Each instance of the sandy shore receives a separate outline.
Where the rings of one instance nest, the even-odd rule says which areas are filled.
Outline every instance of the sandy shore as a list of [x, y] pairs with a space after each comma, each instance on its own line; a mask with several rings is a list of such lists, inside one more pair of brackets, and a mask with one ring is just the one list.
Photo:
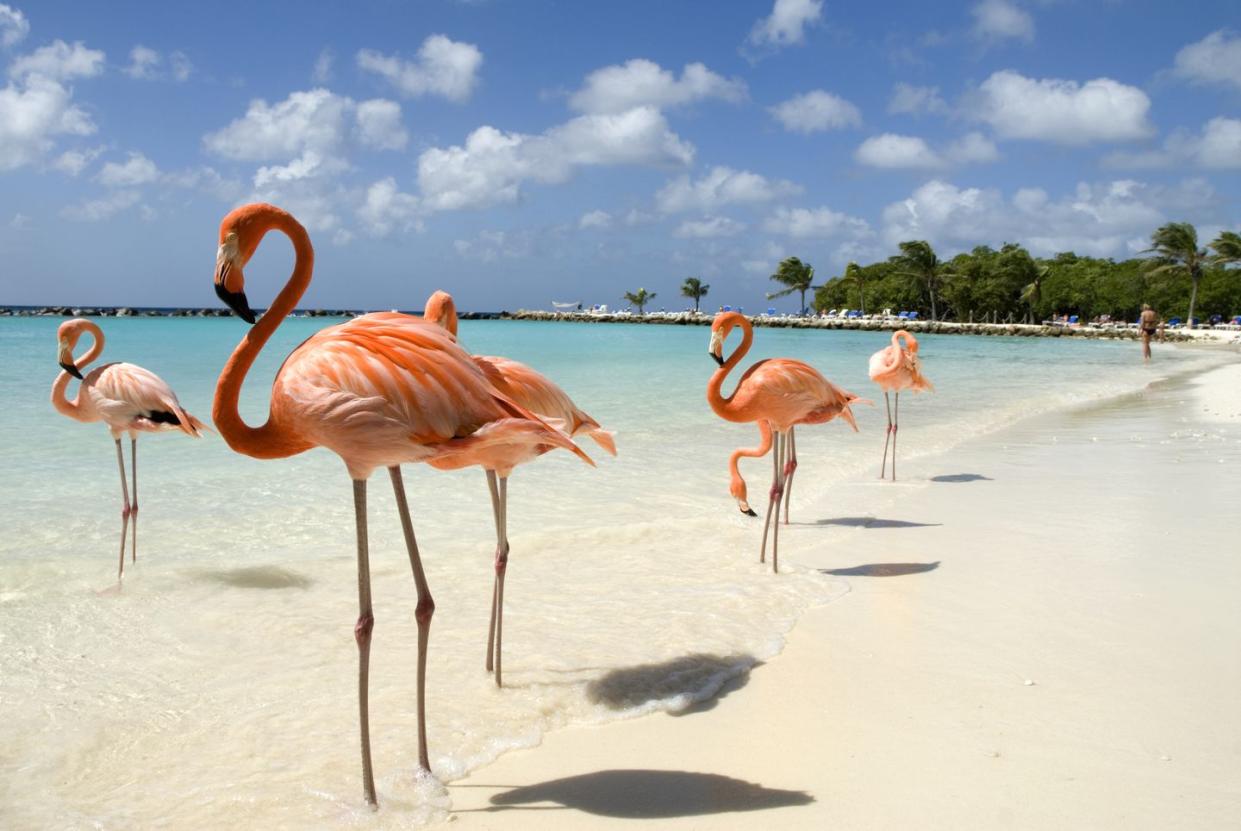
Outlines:
[[[553, 733], [536, 749], [511, 753], [450, 787], [456, 824], [463, 828], [590, 828], [646, 823], [673, 828], [1219, 828], [1241, 826], [1241, 614], [1241, 562], [1236, 500], [1241, 491], [1241, 363], [1193, 379], [1157, 385], [1138, 396], [1027, 421], [942, 455], [903, 460], [901, 483], [858, 482], [837, 490], [829, 504], [798, 510], [781, 549], [786, 562], [849, 581], [851, 594], [805, 615], [783, 653], [695, 711]], [[917, 418], [916, 401], [902, 412]]]

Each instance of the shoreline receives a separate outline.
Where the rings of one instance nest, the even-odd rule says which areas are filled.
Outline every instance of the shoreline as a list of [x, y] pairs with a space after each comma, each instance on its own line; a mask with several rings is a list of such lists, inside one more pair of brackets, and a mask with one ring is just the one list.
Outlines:
[[[573, 727], [545, 735], [539, 748], [513, 752], [449, 785], [455, 822], [478, 828], [602, 828], [641, 818], [661, 827], [749, 828], [758, 820], [779, 827], [1043, 828], [1064, 825], [1109, 828], [1216, 827], [1241, 811], [1241, 788], [1234, 778], [1241, 718], [1230, 711], [1231, 690], [1241, 681], [1241, 628], [1232, 611], [1241, 570], [1229, 555], [1228, 528], [1199, 520], [1225, 508], [1228, 480], [1241, 485], [1241, 364], [1234, 363], [1152, 382], [1143, 390], [1039, 415], [945, 452], [909, 459], [910, 478], [896, 484], [855, 480], [800, 512], [807, 521], [793, 524], [782, 560], [850, 583], [850, 593], [801, 615], [780, 653], [694, 708], [595, 727]], [[1132, 483], [1162, 483], [1159, 497], [1136, 498], [1133, 489], [1098, 488], [1098, 470]], [[1133, 545], [1135, 522], [1156, 529], [1146, 547]]]

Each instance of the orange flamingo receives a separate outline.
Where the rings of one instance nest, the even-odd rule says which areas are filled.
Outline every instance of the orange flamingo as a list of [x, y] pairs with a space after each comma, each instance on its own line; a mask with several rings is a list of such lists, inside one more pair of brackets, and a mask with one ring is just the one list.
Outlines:
[[[83, 422], [102, 421], [106, 423], [115, 442], [123, 496], [122, 527], [118, 573], [118, 580], [123, 577], [124, 557], [127, 531], [132, 519], [131, 556], [136, 561], [138, 498], [136, 463], [137, 433], [179, 430], [197, 438], [206, 425], [182, 408], [174, 392], [160, 377], [139, 366], [123, 362], [109, 363], [92, 370], [84, 377], [80, 370], [97, 359], [103, 350], [105, 339], [101, 328], [89, 320], [78, 318], [62, 323], [58, 329], [58, 361], [62, 369], [52, 386], [51, 401], [56, 410], [67, 417]], [[132, 502], [126, 481], [121, 435], [128, 432], [131, 440]], [[91, 334], [93, 342], [89, 350], [79, 359], [74, 359], [72, 352], [84, 332]], [[81, 381], [77, 395], [70, 401], [65, 395], [71, 376]]]
[[[778, 571], [778, 509], [786, 487], [786, 477], [792, 474], [786, 463], [796, 458], [791, 432], [795, 424], [820, 424], [841, 417], [857, 430], [850, 405], [862, 399], [834, 385], [815, 369], [801, 361], [783, 358], [761, 360], [747, 369], [741, 377], [732, 396], [723, 398], [721, 391], [725, 377], [742, 359], [752, 346], [753, 330], [748, 319], [735, 311], [718, 314], [713, 322], [709, 354], [719, 365], [708, 384], [707, 399], [714, 412], [728, 421], [751, 422], [765, 422], [774, 432], [773, 477], [760, 552], [760, 562], [764, 562], [766, 542], [774, 507], [776, 511], [773, 538], [773, 571]], [[722, 352], [724, 343], [735, 326], [740, 326], [743, 332], [742, 343], [725, 361]], [[794, 454], [786, 460], [786, 453]]]
[[[883, 389], [888, 421], [883, 460], [881, 464], [881, 479], [885, 478], [889, 440], [892, 448], [892, 481], [896, 480], [896, 444], [899, 416], [899, 392], [910, 388], [915, 392], [934, 389], [932, 383], [922, 375], [918, 355], [918, 341], [907, 330], [899, 330], [893, 333], [890, 345], [874, 353], [869, 360], [869, 377]], [[895, 411], [889, 397], [889, 392], [895, 392]], [[900, 342], [903, 338], [904, 347]]]
[[[558, 425], [571, 436], [588, 435], [611, 455], [616, 456], [614, 433], [605, 430], [590, 416], [578, 408], [565, 391], [548, 378], [525, 364], [507, 358], [491, 356], [473, 356], [474, 361], [497, 389], [521, 406]], [[495, 574], [485, 666], [487, 671], [493, 671], [496, 685], [502, 687], [502, 669], [501, 652], [504, 583], [510, 547], [507, 537], [507, 480], [514, 466], [531, 460], [552, 447], [533, 448], [525, 455], [515, 455], [500, 447], [430, 463], [441, 469], [480, 465], [486, 472], [496, 526]], [[423, 318], [442, 327], [456, 339], [458, 319], [453, 298], [441, 289], [433, 293], [425, 304]]]
[[228, 445], [239, 453], [264, 459], [288, 457], [321, 445], [342, 457], [353, 483], [357, 536], [359, 615], [354, 631], [359, 653], [359, 712], [364, 793], [368, 804], [377, 805], [371, 762], [368, 714], [369, 651], [373, 627], [366, 514], [366, 482], [375, 467], [388, 468], [418, 595], [415, 617], [418, 626], [417, 709], [420, 768], [429, 772], [425, 714], [425, 675], [429, 629], [434, 607], [410, 518], [400, 467], [403, 462], [446, 462], [490, 447], [507, 448], [516, 455], [547, 446], [562, 447], [591, 462], [571, 440], [496, 390], [470, 358], [442, 329], [405, 314], [374, 313], [319, 331], [289, 354], [273, 382], [268, 420], [257, 428], [245, 424], [237, 409], [243, 380], [262, 348], [308, 287], [313, 270], [313, 249], [305, 229], [289, 213], [268, 204], [251, 204], [233, 210], [221, 222], [215, 279], [216, 294], [242, 319], [254, 324], [255, 317], [245, 296], [243, 268], [269, 230], [282, 231], [292, 242], [296, 256], [293, 273], [264, 316], [246, 334], [219, 375], [212, 417]]

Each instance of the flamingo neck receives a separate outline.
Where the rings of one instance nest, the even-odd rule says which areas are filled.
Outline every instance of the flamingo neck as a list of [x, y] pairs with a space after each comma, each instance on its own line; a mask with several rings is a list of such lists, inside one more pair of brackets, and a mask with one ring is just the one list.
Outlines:
[[280, 230], [292, 241], [295, 253], [295, 264], [289, 280], [259, 321], [249, 329], [228, 360], [218, 380], [213, 405], [212, 418], [221, 435], [233, 450], [257, 458], [282, 458], [308, 449], [313, 445], [278, 423], [270, 408], [266, 422], [257, 428], [249, 426], [241, 417], [238, 408], [241, 389], [247, 374], [261, 350], [284, 319], [295, 307], [309, 285], [313, 269], [313, 249], [305, 229], [289, 214], [273, 207], [258, 216], [260, 237], [270, 230]]
[[753, 339], [752, 326], [746, 318], [740, 316], [738, 325], [743, 329], [742, 341], [722, 366], [717, 369], [710, 379], [707, 390], [707, 399], [713, 411], [719, 416], [728, 420], [749, 421], [733, 411], [732, 401], [736, 394], [736, 389], [732, 396], [725, 398], [722, 394], [722, 387], [725, 379], [729, 373], [744, 357], [751, 347]]
[[[69, 384], [73, 377], [67, 371], [61, 370], [54, 382], [51, 393], [51, 401], [55, 409], [65, 416], [81, 421], [90, 421], [95, 420], [85, 413], [80, 403], [81, 387], [72, 400], [67, 398], [66, 393]], [[80, 372], [87, 366], [95, 361], [103, 351], [105, 339], [102, 330], [94, 322], [82, 320], [80, 328], [92, 334], [92, 345], [80, 359], [75, 358], [73, 362]]]
[[735, 498], [743, 502], [747, 501], [747, 493], [745, 481], [741, 475], [738, 462], [741, 457], [760, 458], [770, 451], [772, 444], [772, 433], [769, 423], [761, 419], [758, 423], [760, 434], [760, 445], [754, 448], [739, 448], [733, 451], [729, 459], [730, 483], [730, 494]]

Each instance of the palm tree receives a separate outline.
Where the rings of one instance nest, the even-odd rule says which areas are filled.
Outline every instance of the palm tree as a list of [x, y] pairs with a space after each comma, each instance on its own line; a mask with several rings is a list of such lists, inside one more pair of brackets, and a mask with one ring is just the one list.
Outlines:
[[801, 301], [798, 314], [803, 314], [806, 307], [805, 298], [806, 292], [814, 288], [812, 284], [814, 273], [814, 267], [807, 263], [803, 263], [798, 257], [788, 257], [779, 264], [776, 272], [770, 276], [771, 280], [781, 283], [788, 288], [766, 295], [769, 300], [786, 296], [794, 292], [800, 292]]
[[1186, 325], [1192, 329], [1196, 297], [1204, 265], [1208, 263], [1207, 250], [1198, 248], [1197, 230], [1191, 223], [1168, 223], [1156, 230], [1151, 237], [1152, 246], [1143, 253], [1153, 253], [1157, 255], [1149, 260], [1148, 272], [1154, 274], [1184, 275], [1190, 278], [1192, 285]]
[[636, 293], [628, 292], [625, 294], [623, 299], [638, 307], [638, 314], [644, 314], [644, 305], [654, 299], [657, 295], [653, 292], [648, 292], [643, 288], [639, 288]]
[[1041, 294], [1042, 282], [1050, 270], [1050, 266], [1041, 266], [1034, 272], [1033, 279], [1022, 291], [1020, 298], [1027, 305], [1028, 323], [1035, 323], [1035, 308], [1041, 304]]
[[865, 300], [864, 293], [865, 273], [856, 262], [851, 262], [847, 265], [843, 277], [846, 283], [855, 286], [858, 292], [859, 300], [859, 311], [865, 316]]
[[1210, 247], [1215, 253], [1212, 259], [1213, 263], [1220, 266], [1241, 263], [1241, 234], [1231, 231], [1222, 231], [1216, 239], [1210, 243]]
[[707, 295], [710, 286], [701, 282], [699, 278], [691, 277], [684, 280], [681, 289], [681, 294], [686, 297], [694, 299], [695, 303], [694, 312], [698, 313], [701, 298]]
[[902, 276], [918, 280], [929, 294], [932, 321], [937, 320], [937, 290], [946, 271], [946, 264], [940, 261], [929, 243], [925, 241], [908, 241], [899, 244], [901, 254], [892, 259], [901, 270], [896, 273]]

